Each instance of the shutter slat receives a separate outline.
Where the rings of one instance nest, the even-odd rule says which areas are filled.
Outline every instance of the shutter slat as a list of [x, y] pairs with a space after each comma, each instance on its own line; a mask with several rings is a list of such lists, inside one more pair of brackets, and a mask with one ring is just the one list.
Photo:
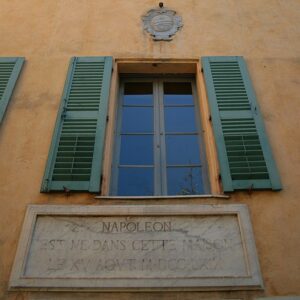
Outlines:
[[91, 192], [99, 192], [103, 146], [105, 130], [109, 91], [110, 79], [112, 67], [112, 61], [111, 57], [86, 57], [82, 58], [73, 58], [70, 65], [61, 106], [51, 147], [42, 187], [41, 191], [61, 190], [67, 189], [82, 191], [87, 190]]
[[224, 191], [231, 191], [238, 189], [259, 188], [257, 189], [270, 188], [277, 190], [281, 190], [281, 185], [277, 169], [275, 165], [266, 135], [254, 92], [247, 71], [245, 63], [242, 57], [203, 57], [202, 61], [210, 108], [212, 116], [213, 127], [215, 135], [222, 180]]

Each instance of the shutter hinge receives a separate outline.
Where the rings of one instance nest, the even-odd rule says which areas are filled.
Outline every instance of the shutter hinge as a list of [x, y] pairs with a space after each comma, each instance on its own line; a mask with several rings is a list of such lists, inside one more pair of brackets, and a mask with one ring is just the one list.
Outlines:
[[72, 191], [65, 186], [63, 186], [63, 191], [64, 189], [65, 194], [67, 197], [70, 196], [70, 192]]
[[45, 179], [43, 185], [43, 189], [45, 192], [49, 192], [48, 186], [49, 184], [49, 179]]
[[204, 71], [202, 67], [201, 69], [201, 73], [205, 72]]
[[221, 181], [222, 179], [222, 177], [220, 173], [218, 175], [218, 180]]
[[212, 121], [212, 117], [213, 116], [209, 115], [209, 121]]
[[109, 120], [109, 116], [106, 116], [106, 122], [110, 121]]
[[248, 189], [248, 194], [251, 195], [254, 187], [254, 183], [253, 185], [252, 183]]
[[103, 176], [101, 173], [100, 180], [100, 187], [99, 192], [101, 196], [102, 189], [103, 177]]
[[61, 117], [63, 120], [66, 116], [66, 112], [67, 110], [65, 106], [64, 105]]

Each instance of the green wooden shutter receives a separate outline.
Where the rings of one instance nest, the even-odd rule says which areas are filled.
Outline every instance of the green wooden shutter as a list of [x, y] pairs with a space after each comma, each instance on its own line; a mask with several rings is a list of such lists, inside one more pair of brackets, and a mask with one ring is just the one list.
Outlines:
[[241, 57], [202, 57], [202, 63], [210, 108], [218, 155], [222, 180], [223, 188], [225, 192], [242, 189], [266, 189], [281, 190], [281, 185], [279, 175], [277, 170], [266, 134], [261, 114], [251, 82], [244, 59]]
[[64, 90], [50, 149], [44, 177], [41, 190], [42, 192], [67, 190], [76, 191], [82, 191], [99, 192], [103, 153], [110, 83], [112, 68], [112, 57], [76, 57], [71, 59]]
[[0, 122], [1, 124], [3, 118], [10, 99], [15, 85], [21, 70], [22, 66], [24, 62], [24, 58], [22, 57], [13, 57], [9, 58], [0, 58]]

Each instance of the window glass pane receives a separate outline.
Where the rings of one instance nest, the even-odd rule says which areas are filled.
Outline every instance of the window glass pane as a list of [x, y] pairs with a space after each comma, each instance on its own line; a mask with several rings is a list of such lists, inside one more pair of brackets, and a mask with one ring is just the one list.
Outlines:
[[194, 107], [166, 107], [164, 108], [165, 128], [166, 132], [196, 132], [195, 116]]
[[153, 135], [121, 135], [121, 141], [120, 164], [123, 165], [153, 165]]
[[153, 132], [153, 108], [151, 107], [123, 107], [122, 112], [122, 133], [149, 133]]
[[[126, 79], [121, 103], [117, 136], [118, 140], [116, 144], [120, 147], [115, 152], [119, 155], [115, 159], [114, 169], [116, 182], [112, 184], [113, 192], [121, 196], [154, 196], [154, 189], [157, 194], [162, 193], [173, 195], [204, 194], [202, 167], [201, 163], [205, 160], [200, 154], [200, 145], [201, 141], [198, 134], [197, 113], [194, 102], [192, 82], [185, 82], [183, 78], [181, 82], [171, 82], [171, 79], [147, 81], [147, 79], [141, 79], [145, 82], [130, 82]], [[160, 142], [164, 145], [156, 145], [156, 141]], [[166, 182], [166, 186], [161, 186], [162, 182]], [[154, 186], [156, 182], [159, 186]], [[155, 119], [158, 123], [154, 124]]]
[[193, 105], [193, 100], [191, 83], [187, 82], [186, 83], [172, 82], [165, 82], [164, 85], [164, 104], [167, 105]]
[[178, 195], [199, 194], [203, 194], [204, 192], [203, 184], [202, 180], [201, 167], [178, 167], [180, 168], [172, 167], [167, 168], [167, 175], [168, 195]]
[[125, 83], [123, 100], [123, 104], [126, 105], [153, 105], [152, 86], [152, 82], [132, 82], [128, 83]]
[[118, 187], [118, 195], [123, 196], [150, 196], [154, 194], [153, 175], [153, 168], [145, 168], [139, 167], [141, 168], [119, 168]]
[[198, 140], [198, 135], [166, 135], [166, 141], [167, 163], [168, 165], [172, 164], [183, 165], [196, 164], [200, 164], [200, 154]]

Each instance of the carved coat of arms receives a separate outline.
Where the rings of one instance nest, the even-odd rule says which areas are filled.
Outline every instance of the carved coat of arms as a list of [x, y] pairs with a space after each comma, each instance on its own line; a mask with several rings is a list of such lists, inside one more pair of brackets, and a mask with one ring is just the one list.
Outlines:
[[178, 16], [174, 10], [164, 8], [162, 3], [159, 4], [160, 8], [154, 9], [149, 10], [142, 18], [145, 30], [150, 33], [153, 38], [153, 40], [158, 41], [170, 41], [178, 30], [183, 26], [182, 19], [180, 16]]

